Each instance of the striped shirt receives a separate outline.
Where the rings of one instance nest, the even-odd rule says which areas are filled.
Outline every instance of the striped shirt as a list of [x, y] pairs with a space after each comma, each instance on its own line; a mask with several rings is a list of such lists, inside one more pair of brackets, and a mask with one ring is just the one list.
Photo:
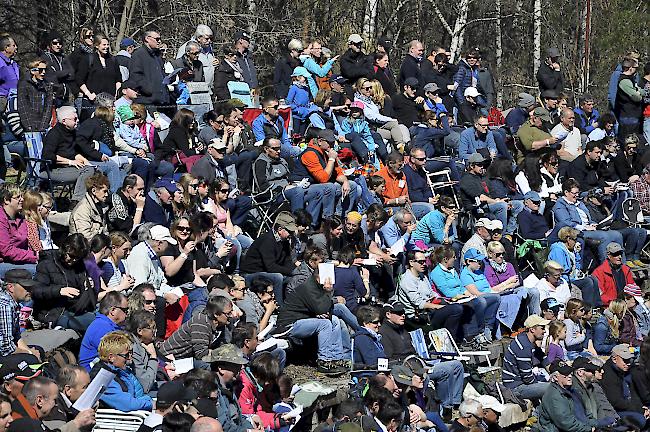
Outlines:
[[535, 349], [539, 349], [529, 339], [526, 331], [520, 334], [511, 342], [506, 351], [503, 362], [503, 384], [508, 388], [513, 389], [523, 384], [530, 385], [537, 381], [532, 368], [541, 364], [540, 360], [536, 358], [534, 353]]
[[208, 355], [210, 345], [215, 339], [215, 331], [213, 331], [211, 318], [203, 311], [201, 311], [188, 320], [161, 345], [160, 350], [161, 354], [165, 356], [172, 355], [177, 359], [192, 357], [199, 360]]

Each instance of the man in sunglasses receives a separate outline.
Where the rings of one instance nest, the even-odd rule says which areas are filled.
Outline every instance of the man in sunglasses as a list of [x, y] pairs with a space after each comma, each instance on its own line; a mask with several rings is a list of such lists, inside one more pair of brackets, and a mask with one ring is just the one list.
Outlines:
[[293, 145], [284, 124], [284, 120], [279, 113], [280, 104], [277, 98], [271, 97], [263, 100], [261, 104], [262, 106], [262, 113], [252, 122], [252, 128], [255, 138], [258, 142], [262, 141], [266, 138], [275, 138], [281, 140], [281, 152], [280, 156], [285, 158], [290, 156], [292, 157], [300, 155], [300, 148]]
[[537, 192], [531, 190], [524, 195], [524, 209], [517, 217], [519, 229], [519, 234], [525, 239], [531, 239], [535, 240], [544, 239], [550, 232], [548, 224], [540, 209], [542, 201], [541, 198]]
[[597, 420], [600, 426], [609, 426], [615, 423], [619, 415], [611, 416], [604, 415], [604, 410], [600, 409], [599, 404], [599, 396], [593, 382], [596, 382], [595, 373], [602, 368], [592, 363], [588, 357], [577, 357], [572, 364], [573, 369], [572, 380], [572, 393], [577, 396], [584, 406], [586, 415], [592, 420]]
[[147, 105], [164, 105], [170, 102], [169, 92], [167, 86], [163, 84], [165, 76], [161, 51], [162, 46], [160, 34], [156, 31], [151, 30], [143, 33], [142, 45], [133, 52], [131, 59], [131, 65], [129, 78], [133, 83], [134, 88], [140, 94], [135, 102]]
[[629, 420], [642, 429], [644, 428], [650, 415], [650, 409], [644, 406], [635, 391], [632, 390], [630, 380], [630, 368], [634, 358], [633, 348], [626, 344], [619, 344], [613, 348], [611, 356], [603, 366], [603, 376], [601, 384], [609, 401], [613, 407], [622, 418]]
[[341, 74], [348, 82], [346, 87], [351, 87], [349, 83], [354, 83], [360, 78], [366, 78], [370, 79], [374, 76], [373, 61], [372, 56], [367, 55], [362, 51], [364, 44], [363, 38], [358, 34], [351, 34], [348, 38], [348, 50], [340, 57], [340, 64]]
[[598, 280], [598, 287], [599, 287], [603, 304], [607, 305], [614, 299], [624, 292], [625, 286], [629, 284], [635, 284], [631, 270], [629, 266], [623, 263], [624, 248], [618, 243], [612, 242], [606, 245], [607, 256], [606, 260], [593, 271], [592, 276]]
[[539, 155], [544, 152], [548, 151], [548, 149], [556, 144], [557, 138], [551, 135], [544, 125], [544, 122], [550, 122], [551, 120], [549, 113], [545, 108], [532, 105], [528, 120], [522, 124], [517, 131], [517, 137], [521, 144], [521, 149], [525, 156], [530, 154]]
[[106, 294], [100, 302], [99, 309], [95, 319], [90, 325], [86, 331], [82, 340], [79, 355], [79, 365], [83, 366], [90, 372], [92, 362], [97, 358], [97, 354], [100, 341], [103, 336], [113, 331], [120, 330], [127, 317], [128, 311], [128, 302], [125, 295], [117, 291], [111, 291]]
[[483, 420], [487, 427], [486, 432], [503, 432], [503, 429], [499, 425], [499, 418], [506, 408], [500, 401], [493, 396], [489, 395], [481, 395], [478, 400], [481, 404], [483, 408]]
[[58, 108], [71, 97], [76, 92], [77, 88], [74, 78], [74, 69], [68, 57], [64, 57], [63, 42], [63, 36], [58, 32], [54, 30], [47, 33], [42, 43], [46, 47], [42, 55], [47, 62], [47, 67], [45, 75], [45, 81], [52, 84], [55, 94], [55, 103]]

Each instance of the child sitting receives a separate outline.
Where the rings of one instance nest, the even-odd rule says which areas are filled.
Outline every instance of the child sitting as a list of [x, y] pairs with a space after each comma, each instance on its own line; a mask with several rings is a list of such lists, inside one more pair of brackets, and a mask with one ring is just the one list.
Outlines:
[[566, 361], [567, 359], [566, 351], [564, 343], [567, 333], [567, 327], [565, 323], [561, 321], [556, 320], [549, 323], [549, 334], [546, 343], [546, 356], [545, 363], [549, 365], [556, 360], [561, 360]]

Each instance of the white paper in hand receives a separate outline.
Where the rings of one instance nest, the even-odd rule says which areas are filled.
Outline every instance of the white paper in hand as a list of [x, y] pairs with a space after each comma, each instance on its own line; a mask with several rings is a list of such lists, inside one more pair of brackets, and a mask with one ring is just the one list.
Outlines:
[[181, 359], [176, 359], [173, 363], [175, 368], [175, 372], [178, 374], [183, 374], [193, 369], [194, 367], [194, 359], [192, 358], [183, 358]]
[[335, 280], [334, 263], [321, 263], [318, 265], [319, 277], [319, 283], [324, 284], [328, 279], [331, 284], [335, 284]]
[[73, 408], [78, 411], [82, 411], [93, 407], [102, 395], [115, 376], [115, 374], [105, 369], [100, 369], [100, 370], [77, 401], [73, 404]]
[[404, 252], [405, 250], [405, 242], [403, 238], [401, 238], [390, 247], [389, 254], [393, 256], [397, 256], [399, 254]]

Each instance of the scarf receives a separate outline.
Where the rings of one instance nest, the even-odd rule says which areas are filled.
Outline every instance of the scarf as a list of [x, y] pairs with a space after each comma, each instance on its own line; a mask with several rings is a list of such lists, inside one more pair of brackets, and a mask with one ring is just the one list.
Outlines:
[[84, 52], [88, 54], [90, 54], [94, 53], [94, 48], [86, 45], [81, 44], [83, 45], [80, 45], [80, 49]]
[[489, 259], [489, 265], [493, 268], [495, 272], [500, 274], [506, 272], [508, 263], [505, 261], [500, 264], [493, 260], [494, 259]]

